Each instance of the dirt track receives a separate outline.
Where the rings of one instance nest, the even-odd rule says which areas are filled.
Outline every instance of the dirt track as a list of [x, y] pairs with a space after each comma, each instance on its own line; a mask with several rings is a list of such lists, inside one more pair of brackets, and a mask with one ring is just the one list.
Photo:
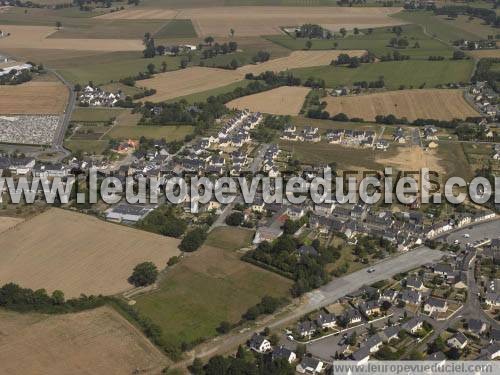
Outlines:
[[428, 119], [451, 120], [455, 118], [464, 119], [470, 116], [476, 116], [479, 114], [464, 100], [462, 90], [432, 89], [425, 89], [423, 90], [404, 90], [356, 96], [334, 97], [328, 97], [324, 99], [328, 104], [326, 110], [332, 114], [344, 113], [349, 117], [354, 117], [361, 118], [368, 121], [373, 121], [376, 115], [387, 115], [392, 114], [399, 118], [405, 117], [409, 120], [412, 121], [418, 118]]
[[20, 375], [43, 374], [60, 375], [71, 374], [75, 375], [86, 374], [131, 374], [138, 368], [141, 374], [159, 374], [168, 363], [167, 359], [134, 327], [115, 311], [108, 307], [103, 307], [98, 309], [74, 314], [55, 315], [21, 314], [0, 310], [0, 366], [3, 374]]
[[131, 288], [127, 280], [136, 264], [146, 261], [153, 261], [159, 268], [163, 268], [170, 257], [180, 254], [177, 248], [179, 240], [149, 233], [124, 226], [107, 223], [90, 216], [59, 209], [51, 209], [5, 232], [0, 235], [0, 286], [10, 281], [34, 289], [44, 288], [50, 291], [61, 289], [67, 297], [75, 297], [81, 294], [115, 294]]

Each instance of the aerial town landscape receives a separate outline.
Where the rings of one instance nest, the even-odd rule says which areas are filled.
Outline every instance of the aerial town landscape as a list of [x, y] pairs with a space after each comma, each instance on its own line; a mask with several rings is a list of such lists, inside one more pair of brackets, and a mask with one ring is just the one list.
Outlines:
[[[0, 0], [0, 374], [234, 374], [348, 374], [334, 366], [344, 362], [359, 366], [388, 361], [431, 361], [440, 366], [460, 360], [500, 364], [500, 191], [500, 121], [500, 1], [485, 0]], [[362, 184], [355, 188], [360, 197], [346, 202], [336, 197], [319, 202], [311, 195], [299, 201], [288, 189], [283, 200], [268, 200], [285, 189], [263, 182], [280, 180], [288, 186], [298, 177], [310, 190], [328, 175], [370, 177], [380, 183], [368, 191], [392, 199], [370, 203], [363, 199]], [[432, 190], [465, 197], [459, 203], [452, 200], [399, 199], [399, 180], [417, 174], [418, 185], [432, 175]], [[231, 201], [220, 200], [219, 182], [225, 178], [246, 182], [262, 179], [248, 202], [243, 191], [229, 194]], [[46, 181], [58, 187], [59, 196], [49, 202]], [[116, 189], [114, 202], [102, 188], [109, 180]], [[344, 190], [348, 184], [334, 179], [334, 191]], [[215, 185], [213, 197], [205, 194], [209, 184]], [[182, 195], [181, 179], [191, 193]], [[447, 190], [446, 181], [462, 180]]]

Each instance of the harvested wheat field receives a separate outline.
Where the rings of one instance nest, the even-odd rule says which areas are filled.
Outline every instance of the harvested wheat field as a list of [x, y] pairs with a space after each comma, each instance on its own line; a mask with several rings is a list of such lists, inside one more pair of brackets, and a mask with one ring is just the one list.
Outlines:
[[227, 107], [233, 109], [249, 109], [249, 111], [266, 113], [278, 115], [298, 115], [303, 105], [305, 98], [311, 89], [304, 87], [290, 87], [286, 86], [236, 99], [226, 104]]
[[294, 51], [288, 56], [275, 59], [259, 64], [253, 65], [246, 65], [236, 70], [244, 75], [248, 73], [258, 74], [269, 71], [279, 72], [294, 69], [328, 65], [341, 54], [347, 54], [352, 57], [360, 57], [367, 53], [363, 50], [336, 51], [332, 50], [327, 50], [325, 51]]
[[231, 83], [243, 80], [245, 78], [239, 72], [235, 71], [221, 69], [200, 67], [190, 67], [190, 68], [169, 72], [157, 74], [152, 78], [139, 81], [138, 85], [151, 89], [152, 88], [157, 91], [155, 95], [147, 97], [147, 101], [158, 102], [196, 93], [213, 89], [231, 84]]
[[20, 218], [8, 217], [0, 217], [0, 233], [4, 232], [12, 228], [23, 221], [24, 220]]
[[0, 310], [0, 360], [2, 373], [14, 375], [47, 374], [55, 375], [72, 374], [131, 374], [137, 370], [142, 374], [159, 374], [168, 363], [160, 351], [155, 347], [130, 323], [115, 311], [108, 307], [102, 307], [97, 309], [73, 314], [53, 315], [31, 314], [22, 314]]
[[244, 66], [235, 70], [231, 70], [202, 67], [192, 67], [175, 71], [157, 74], [151, 79], [143, 80], [138, 83], [142, 86], [150, 89], [152, 88], [156, 90], [156, 94], [147, 98], [148, 101], [157, 102], [171, 99], [222, 87], [238, 81], [242, 81], [247, 73], [259, 74], [266, 71], [273, 71], [278, 72], [290, 69], [326, 65], [330, 64], [332, 60], [336, 59], [340, 53], [347, 53], [351, 56], [361, 56], [367, 52], [360, 50], [354, 50], [352, 51], [294, 51], [288, 56], [268, 61], [260, 64]]
[[399, 118], [405, 117], [409, 120], [412, 121], [418, 118], [443, 120], [451, 120], [455, 118], [462, 119], [471, 116], [476, 116], [479, 114], [464, 100], [462, 90], [433, 89], [423, 90], [403, 90], [365, 95], [341, 97], [329, 97], [324, 99], [328, 104], [326, 109], [330, 114], [344, 113], [349, 117], [361, 118], [367, 121], [373, 121], [377, 115], [387, 115], [392, 114]]
[[210, 35], [216, 37], [227, 36], [231, 28], [235, 29], [235, 34], [240, 37], [245, 36], [254, 36], [276, 34], [282, 34], [280, 27], [299, 25], [306, 23], [319, 24], [331, 30], [338, 30], [342, 28], [351, 29], [355, 27], [363, 28], [396, 25], [404, 22], [389, 17], [390, 14], [399, 12], [402, 8], [376, 7], [345, 8], [341, 7], [284, 7], [262, 6], [235, 6], [231, 7], [212, 7], [175, 10], [155, 9], [146, 9], [140, 10], [132, 9], [111, 13], [97, 17], [103, 19], [190, 19], [200, 37]]
[[47, 38], [57, 31], [55, 27], [41, 26], [0, 25], [0, 30], [11, 35], [0, 39], [0, 49], [19, 48], [46, 50], [44, 49], [61, 50], [96, 51], [112, 52], [117, 51], [142, 51], [144, 47], [141, 40], [123, 39], [63, 39]]
[[62, 83], [58, 82], [42, 81], [36, 82], [32, 81], [18, 85], [4, 85], [0, 86], [0, 115], [5, 114], [62, 114], [65, 110], [69, 95], [68, 90]]
[[82, 293], [110, 295], [125, 291], [132, 287], [126, 282], [136, 264], [146, 261], [152, 261], [162, 270], [169, 258], [179, 254], [177, 247], [179, 240], [158, 235], [115, 224], [105, 222], [93, 217], [60, 209], [51, 209], [5, 232], [0, 235], [0, 285], [10, 282], [16, 282], [22, 286], [34, 289], [44, 288], [50, 291], [61, 289], [67, 297], [76, 297]]

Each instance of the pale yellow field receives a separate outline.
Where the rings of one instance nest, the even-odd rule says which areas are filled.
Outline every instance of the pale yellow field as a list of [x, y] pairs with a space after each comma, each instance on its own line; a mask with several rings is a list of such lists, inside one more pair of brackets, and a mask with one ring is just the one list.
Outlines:
[[0, 286], [11, 281], [33, 289], [44, 288], [50, 291], [61, 289], [67, 297], [75, 297], [82, 293], [112, 295], [132, 288], [127, 280], [136, 264], [146, 261], [152, 261], [162, 270], [170, 257], [180, 254], [177, 248], [179, 240], [149, 233], [124, 226], [104, 222], [94, 217], [58, 209], [51, 209], [5, 232], [0, 235]]
[[0, 233], [4, 232], [12, 228], [16, 225], [24, 221], [20, 218], [8, 217], [0, 217]]
[[500, 49], [492, 49], [490, 50], [483, 50], [471, 51], [467, 51], [467, 54], [469, 54], [477, 58], [500, 58]]
[[284, 86], [268, 91], [240, 98], [234, 100], [226, 104], [227, 107], [233, 109], [249, 109], [250, 111], [281, 115], [298, 115], [301, 109], [307, 94], [309, 93], [310, 89], [305, 87], [292, 87]]
[[135, 327], [115, 311], [108, 307], [102, 307], [97, 309], [74, 314], [53, 315], [31, 314], [21, 314], [0, 310], [0, 366], [2, 374], [19, 375], [45, 374], [58, 375], [97, 374], [118, 375], [138, 373], [145, 374], [159, 374], [164, 367], [168, 365], [168, 361], [157, 348], [152, 345]]
[[11, 34], [12, 35], [0, 39], [0, 50], [3, 48], [15, 48], [65, 50], [90, 51], [104, 51], [108, 52], [121, 51], [140, 51], [145, 48], [140, 40], [120, 39], [65, 39], [47, 38], [52, 34], [57, 31], [55, 27], [43, 26], [0, 25], [0, 30]]
[[306, 23], [313, 23], [322, 25], [330, 30], [338, 30], [343, 27], [350, 29], [357, 27], [363, 28], [396, 25], [404, 22], [388, 17], [388, 15], [399, 12], [402, 8], [376, 7], [357, 8], [305, 7], [241, 6], [235, 7], [212, 7], [175, 10], [155, 9], [129, 9], [100, 16], [97, 18], [112, 19], [191, 19], [194, 26], [199, 36], [227, 36], [232, 27], [235, 31], [236, 36], [254, 36], [276, 34], [282, 33], [279, 27], [299, 25]]
[[157, 102], [171, 99], [217, 88], [225, 86], [244, 79], [247, 73], [259, 74], [266, 71], [273, 71], [278, 72], [290, 69], [323, 65], [327, 65], [341, 53], [349, 53], [350, 56], [361, 56], [366, 52], [360, 50], [350, 51], [335, 51], [294, 51], [289, 56], [268, 61], [261, 64], [244, 66], [235, 70], [230, 70], [202, 67], [193, 67], [181, 70], [157, 74], [152, 79], [142, 80], [137, 84], [147, 88], [152, 88], [156, 90], [156, 94], [147, 98], [148, 101]]
[[68, 99], [68, 90], [61, 82], [39, 81], [35, 82], [33, 81], [17, 85], [4, 85], [0, 86], [0, 114], [62, 114], [65, 110]]
[[419, 146], [408, 147], [400, 147], [397, 155], [390, 158], [381, 157], [384, 155], [377, 157], [375, 161], [382, 165], [394, 167], [398, 170], [414, 171], [418, 171], [424, 168], [443, 174], [445, 173], [441, 159], [439, 158], [437, 150], [424, 150]]
[[237, 69], [243, 76], [248, 73], [259, 74], [266, 71], [280, 72], [292, 69], [328, 65], [342, 53], [347, 53], [352, 57], [356, 56], [359, 57], [367, 53], [363, 50], [337, 51], [332, 50], [327, 50], [323, 51], [294, 51], [288, 56], [275, 59], [256, 65], [247, 65]]
[[354, 117], [361, 118], [368, 121], [373, 121], [376, 115], [387, 115], [392, 114], [399, 118], [405, 117], [409, 120], [412, 121], [418, 118], [428, 119], [451, 120], [455, 118], [464, 119], [469, 116], [476, 116], [479, 114], [464, 100], [462, 90], [432, 89], [425, 89], [423, 90], [404, 90], [356, 96], [336, 97], [328, 97], [321, 100], [327, 101], [327, 106], [326, 110], [331, 114], [345, 113], [349, 117]]

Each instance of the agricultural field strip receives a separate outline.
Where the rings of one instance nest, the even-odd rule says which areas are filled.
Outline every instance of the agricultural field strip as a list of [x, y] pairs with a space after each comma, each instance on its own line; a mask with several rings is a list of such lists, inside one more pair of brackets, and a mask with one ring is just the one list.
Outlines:
[[0, 25], [0, 30], [11, 34], [12, 35], [0, 39], [0, 49], [14, 48], [64, 50], [91, 51], [101, 51], [105, 52], [124, 51], [142, 51], [144, 47], [140, 39], [66, 39], [50, 38], [48, 37], [57, 31], [54, 27], [44, 26], [29, 26], [7, 25]]
[[201, 67], [193, 67], [181, 70], [157, 74], [153, 78], [141, 81], [137, 84], [144, 87], [156, 89], [157, 93], [155, 95], [148, 97], [149, 101], [157, 102], [188, 95], [228, 85], [235, 82], [243, 80], [247, 73], [259, 74], [269, 70], [277, 72], [283, 71], [288, 69], [327, 65], [341, 53], [347, 53], [352, 56], [362, 56], [366, 51], [356, 50], [354, 51], [295, 51], [286, 57], [280, 58], [256, 65], [248, 65], [235, 70], [229, 70]]
[[249, 7], [217, 7], [174, 10], [162, 9], [133, 9], [110, 13], [95, 18], [102, 19], [128, 19], [132, 20], [145, 19], [191, 19], [191, 20], [199, 36], [228, 36], [231, 28], [235, 29], [237, 36], [253, 36], [282, 33], [280, 27], [298, 25], [305, 23], [316, 23], [335, 31], [343, 27], [347, 28], [360, 27], [375, 27], [401, 24], [406, 22], [394, 18], [390, 18], [389, 15], [399, 12], [401, 8], [382, 7], [378, 8], [335, 8], [333, 13], [331, 7], [293, 7], [251, 6]]
[[464, 99], [462, 90], [434, 89], [430, 90], [426, 89], [420, 90], [403, 90], [397, 91], [354, 96], [332, 97], [328, 97], [323, 100], [327, 102], [326, 110], [333, 114], [344, 113], [349, 117], [361, 118], [367, 121], [374, 121], [376, 115], [387, 115], [392, 114], [399, 118], [404, 117], [411, 121], [421, 118], [429, 118], [443, 120], [451, 120], [455, 118], [465, 119], [467, 117], [477, 116], [478, 114]]
[[81, 293], [110, 295], [125, 291], [131, 287], [127, 280], [136, 264], [146, 261], [152, 261], [160, 268], [164, 268], [169, 258], [179, 254], [177, 239], [162, 236], [111, 223], [107, 223], [93, 217], [60, 209], [51, 209], [1, 234], [0, 239], [2, 246], [0, 253], [0, 285], [11, 281], [33, 289], [45, 288], [50, 292], [56, 289], [62, 290], [67, 297], [78, 297]]

